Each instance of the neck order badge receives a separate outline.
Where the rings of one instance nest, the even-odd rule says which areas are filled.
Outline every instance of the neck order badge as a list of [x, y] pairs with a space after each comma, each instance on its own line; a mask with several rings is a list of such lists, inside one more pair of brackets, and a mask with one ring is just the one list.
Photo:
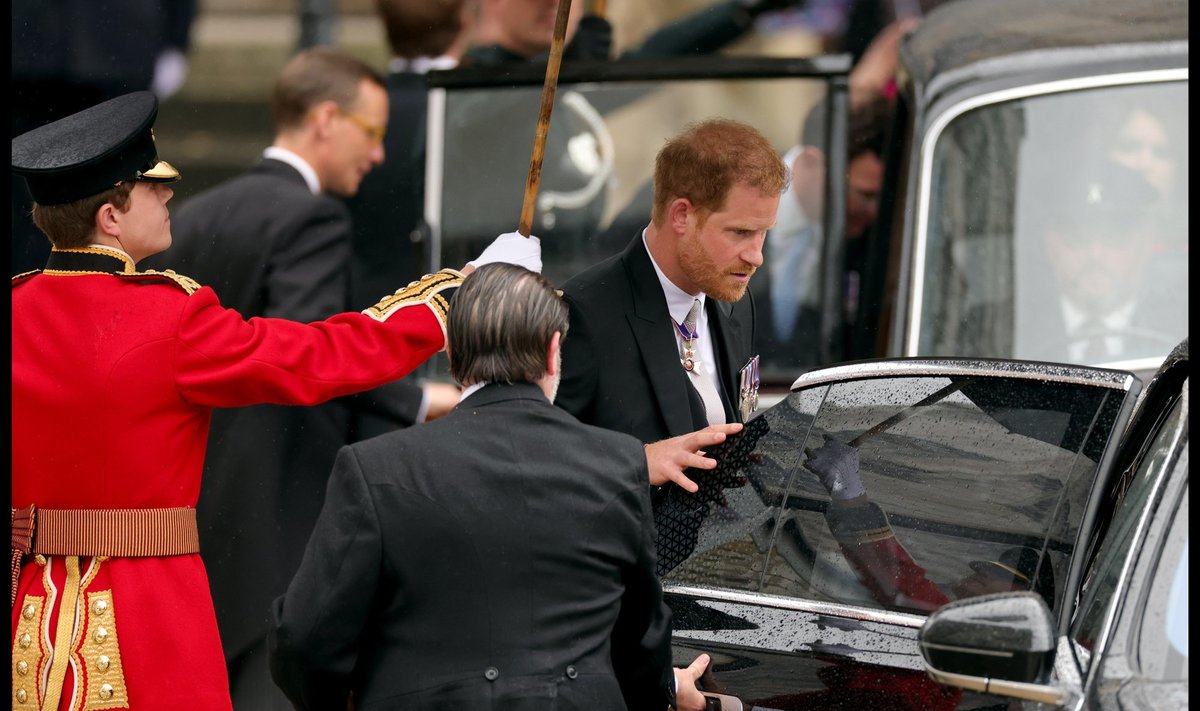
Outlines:
[[704, 368], [695, 351], [695, 343], [698, 336], [698, 321], [701, 304], [700, 300], [696, 298], [682, 325], [674, 322], [677, 330], [681, 336], [680, 353], [681, 364], [691, 377], [691, 381], [705, 406], [707, 420], [710, 425], [727, 422], [724, 405], [711, 373]]

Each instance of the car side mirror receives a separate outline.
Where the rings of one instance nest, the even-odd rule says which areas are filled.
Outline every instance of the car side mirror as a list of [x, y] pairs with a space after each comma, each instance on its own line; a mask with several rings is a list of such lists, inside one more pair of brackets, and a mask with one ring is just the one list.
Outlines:
[[1045, 684], [1054, 662], [1057, 639], [1051, 613], [1042, 597], [1034, 592], [1008, 592], [969, 598], [947, 604], [929, 615], [919, 632], [919, 645], [929, 674], [939, 683], [971, 690], [1053, 704], [1064, 704], [1068, 698], [1063, 690]]

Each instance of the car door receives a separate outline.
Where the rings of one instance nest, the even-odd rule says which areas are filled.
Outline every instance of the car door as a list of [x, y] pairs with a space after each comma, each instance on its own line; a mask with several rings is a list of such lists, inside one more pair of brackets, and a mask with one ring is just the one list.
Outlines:
[[[824, 156], [820, 169], [832, 176], [845, 175], [849, 55], [766, 57], [720, 55], [597, 62], [570, 62], [561, 67], [536, 195], [524, 194], [544, 83], [544, 67], [533, 64], [503, 68], [470, 66], [429, 74], [429, 105], [424, 216], [428, 233], [419, 236], [430, 259], [427, 269], [461, 265], [474, 258], [496, 235], [516, 229], [526, 199], [534, 206], [532, 232], [541, 239], [543, 275], [560, 285], [579, 272], [624, 250], [649, 223], [652, 208], [654, 156], [670, 138], [692, 123], [719, 116], [753, 125], [785, 156], [795, 144], [808, 113], [821, 105], [825, 137], [812, 153]], [[841, 272], [843, 223], [842, 212], [822, 209], [826, 239], [810, 242], [815, 274], [805, 282], [815, 294], [825, 294], [825, 283]], [[782, 396], [798, 371], [814, 365], [815, 354], [760, 346], [763, 390]], [[830, 339], [820, 339], [821, 364], [843, 359], [831, 346], [842, 329], [842, 312], [833, 299], [819, 304], [816, 328]], [[754, 302], [757, 333], [764, 333], [772, 301], [768, 270], [763, 269], [746, 299]], [[829, 205], [845, 203], [845, 181], [831, 180], [826, 199]], [[435, 359], [425, 372], [445, 376], [447, 370], [442, 359]]]
[[[809, 372], [796, 381], [788, 398], [752, 419], [742, 437], [722, 452], [722, 467], [700, 475], [703, 510], [694, 536], [660, 528], [659, 535], [689, 548], [672, 552], [683, 561], [663, 577], [674, 618], [676, 664], [688, 663], [699, 651], [714, 655], [707, 686], [763, 709], [833, 708], [932, 709], [1007, 707], [1002, 699], [952, 690], [932, 682], [923, 671], [915, 635], [926, 614], [948, 600], [997, 590], [1032, 589], [1044, 595], [1054, 610], [1062, 610], [1062, 591], [1091, 486], [1107, 468], [1114, 436], [1126, 422], [1141, 383], [1128, 372], [998, 360], [898, 359], [857, 363]], [[811, 453], [833, 438], [857, 451], [857, 472], [866, 495], [837, 504], [806, 464]]]

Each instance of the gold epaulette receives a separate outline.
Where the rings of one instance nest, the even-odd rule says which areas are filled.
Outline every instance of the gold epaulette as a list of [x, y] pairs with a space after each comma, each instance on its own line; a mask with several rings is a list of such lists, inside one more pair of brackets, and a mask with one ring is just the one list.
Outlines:
[[128, 273], [116, 273], [115, 275], [122, 278], [138, 281], [161, 282], [170, 282], [177, 285], [190, 295], [202, 288], [201, 284], [192, 278], [179, 274], [172, 269], [165, 270], [150, 270]]
[[40, 269], [25, 272], [12, 276], [12, 285], [15, 286], [41, 273]]
[[459, 271], [452, 269], [444, 269], [434, 274], [425, 276], [386, 296], [376, 304], [364, 310], [363, 313], [379, 321], [385, 321], [398, 310], [412, 305], [426, 305], [433, 311], [438, 320], [445, 336], [449, 306], [449, 300], [453, 290], [460, 286], [465, 276]]

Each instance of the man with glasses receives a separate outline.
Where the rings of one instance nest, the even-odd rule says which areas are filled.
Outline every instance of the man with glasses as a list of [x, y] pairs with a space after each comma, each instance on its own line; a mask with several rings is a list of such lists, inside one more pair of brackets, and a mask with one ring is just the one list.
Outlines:
[[[276, 136], [257, 164], [244, 173], [186, 200], [172, 218], [173, 247], [147, 263], [147, 268], [172, 268], [216, 289], [226, 305], [246, 317], [277, 317], [306, 323], [341, 312], [366, 308], [384, 294], [361, 304], [350, 299], [351, 215], [341, 198], [355, 195], [364, 176], [385, 160], [382, 142], [388, 120], [388, 99], [382, 76], [361, 61], [325, 48], [316, 48], [297, 54], [282, 70], [270, 97]], [[214, 413], [199, 507], [200, 550], [206, 560], [236, 709], [291, 709], [271, 681], [265, 665], [266, 609], [291, 578], [319, 511], [326, 481], [339, 447], [355, 439], [351, 422], [356, 411], [371, 410], [401, 427], [443, 414], [457, 402], [458, 388], [445, 382], [419, 387], [402, 380], [360, 395], [307, 409], [268, 405]], [[260, 503], [258, 516], [243, 515], [247, 502]]]

